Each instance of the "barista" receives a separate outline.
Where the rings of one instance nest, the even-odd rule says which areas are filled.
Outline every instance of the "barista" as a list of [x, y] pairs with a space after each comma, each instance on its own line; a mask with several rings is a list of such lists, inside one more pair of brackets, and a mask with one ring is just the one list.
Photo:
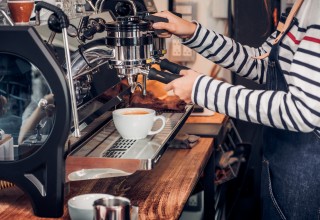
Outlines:
[[[192, 70], [181, 70], [182, 77], [173, 81], [167, 85], [167, 89], [172, 91], [182, 99], [230, 116], [235, 118], [265, 125], [264, 135], [263, 160], [261, 191], [263, 219], [267, 220], [284, 219], [320, 219], [320, 137], [319, 133], [320, 117], [320, 101], [319, 97], [320, 87], [320, 17], [318, 13], [320, 9], [320, 0], [297, 0], [290, 14], [282, 31], [273, 33], [259, 49], [243, 45], [225, 36], [220, 35], [196, 22], [188, 22], [168, 12], [162, 12], [155, 15], [167, 18], [170, 22], [166, 23], [159, 22], [152, 25], [156, 29], [165, 29], [169, 32], [161, 34], [162, 37], [168, 37], [172, 34], [182, 38], [189, 38], [183, 43], [205, 57], [241, 76], [261, 84], [266, 84], [266, 90], [253, 90], [240, 86], [236, 86], [209, 77]], [[266, 53], [271, 53], [263, 59], [254, 58]]]

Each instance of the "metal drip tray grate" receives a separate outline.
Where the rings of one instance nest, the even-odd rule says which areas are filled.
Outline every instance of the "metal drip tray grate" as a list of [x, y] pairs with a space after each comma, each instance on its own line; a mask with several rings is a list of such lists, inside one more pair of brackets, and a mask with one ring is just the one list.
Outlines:
[[137, 140], [131, 140], [120, 138], [111, 148], [110, 150], [125, 150], [130, 148]]
[[[129, 159], [139, 160], [141, 165], [140, 169], [151, 169], [161, 156], [165, 149], [166, 143], [171, 140], [178, 131], [191, 112], [192, 110], [192, 105], [187, 105], [185, 112], [156, 112], [162, 115], [166, 118], [166, 124], [164, 129], [159, 134], [147, 136], [145, 139], [133, 140], [123, 139], [117, 131], [112, 120], [110, 121], [84, 145], [78, 148], [69, 155], [75, 157], [100, 158], [104, 158], [107, 160], [108, 158]], [[161, 122], [156, 121], [153, 128], [155, 130], [161, 126]]]
[[137, 140], [131, 140], [120, 138], [110, 149], [103, 153], [103, 157], [117, 158], [121, 158], [130, 147], [132, 147]]
[[116, 158], [121, 158], [124, 153], [125, 153], [124, 151], [114, 150], [109, 150], [103, 154], [103, 157]]

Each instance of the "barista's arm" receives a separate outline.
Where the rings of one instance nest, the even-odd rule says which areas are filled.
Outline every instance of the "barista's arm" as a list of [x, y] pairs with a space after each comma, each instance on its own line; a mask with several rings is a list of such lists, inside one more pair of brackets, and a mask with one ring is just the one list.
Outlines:
[[200, 54], [204, 57], [223, 67], [232, 71], [241, 76], [254, 81], [255, 82], [261, 84], [265, 83], [266, 79], [266, 75], [268, 58], [263, 59], [259, 60], [254, 58], [266, 53], [270, 51], [272, 43], [276, 35], [276, 32], [271, 35], [262, 45], [261, 47], [256, 48], [241, 44], [237, 42], [230, 38], [207, 29], [200, 24], [198, 24], [195, 34], [189, 39], [182, 43], [186, 46], [194, 50]]
[[208, 59], [219, 65], [236, 73], [241, 76], [261, 84], [265, 83], [268, 58], [261, 60], [254, 59], [253, 57], [257, 57], [270, 51], [272, 43], [276, 35], [276, 32], [270, 36], [262, 46], [258, 48], [255, 48], [240, 44], [232, 39], [207, 29], [197, 22], [190, 22], [182, 19], [166, 11], [155, 14], [155, 15], [167, 18], [170, 21], [167, 23], [161, 22], [153, 24], [154, 29], [164, 29], [170, 32], [158, 36], [163, 37], [170, 37], [170, 33], [182, 38], [186, 38], [188, 39], [182, 43], [189, 47]]

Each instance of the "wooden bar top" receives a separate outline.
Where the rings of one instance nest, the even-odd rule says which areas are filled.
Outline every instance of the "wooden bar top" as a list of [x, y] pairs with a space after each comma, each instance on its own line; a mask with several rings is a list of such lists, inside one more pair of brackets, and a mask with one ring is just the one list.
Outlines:
[[[213, 138], [200, 138], [199, 143], [191, 149], [167, 149], [155, 168], [149, 171], [139, 171], [129, 176], [102, 179], [72, 182], [68, 185], [69, 193], [65, 196], [64, 215], [59, 219], [70, 219], [68, 212], [67, 203], [68, 199], [74, 196], [87, 193], [105, 193], [117, 196], [124, 196], [131, 200], [133, 205], [139, 206], [139, 219], [154, 219], [156, 220], [163, 219], [167, 220], [172, 219], [178, 219], [189, 196], [200, 177], [213, 151]], [[33, 214], [30, 201], [26, 195], [18, 187], [12, 187], [0, 191], [0, 220], [13, 219], [18, 220], [45, 219], [36, 217]], [[215, 114], [217, 123], [221, 120], [220, 114]], [[191, 123], [197, 121], [190, 118]], [[211, 117], [203, 117], [208, 119]]]
[[[64, 215], [61, 219], [69, 219], [67, 204], [68, 199], [74, 196], [87, 193], [105, 193], [129, 198], [133, 205], [139, 206], [139, 219], [167, 219], [178, 219], [187, 200], [198, 180], [213, 150], [213, 138], [201, 138], [199, 143], [193, 149], [168, 149], [154, 169], [149, 171], [139, 171], [129, 176], [104, 179], [73, 182], [70, 183], [70, 191], [65, 199]], [[0, 219], [11, 219], [20, 220], [41, 219], [33, 215], [30, 202], [24, 193], [16, 187], [5, 189], [0, 191]]]
[[187, 119], [186, 123], [206, 123], [221, 124], [226, 119], [226, 115], [225, 115], [215, 112], [213, 116], [192, 116]]

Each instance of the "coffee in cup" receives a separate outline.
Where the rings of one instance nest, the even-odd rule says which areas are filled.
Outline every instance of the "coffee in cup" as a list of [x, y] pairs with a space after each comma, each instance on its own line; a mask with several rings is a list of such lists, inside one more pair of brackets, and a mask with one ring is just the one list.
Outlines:
[[[145, 138], [149, 135], [153, 135], [158, 133], [162, 131], [165, 126], [165, 122], [166, 120], [164, 116], [156, 116], [156, 112], [152, 109], [144, 108], [125, 108], [121, 109], [118, 109], [112, 112], [114, 124], [117, 130], [121, 136], [125, 139], [141, 139]], [[152, 131], [153, 126], [155, 121], [161, 120], [162, 124], [158, 130]]]
[[28, 25], [34, 6], [34, 1], [32, 0], [24, 0], [20, 1], [10, 0], [7, 2], [10, 13], [10, 15], [13, 21], [16, 25]]

